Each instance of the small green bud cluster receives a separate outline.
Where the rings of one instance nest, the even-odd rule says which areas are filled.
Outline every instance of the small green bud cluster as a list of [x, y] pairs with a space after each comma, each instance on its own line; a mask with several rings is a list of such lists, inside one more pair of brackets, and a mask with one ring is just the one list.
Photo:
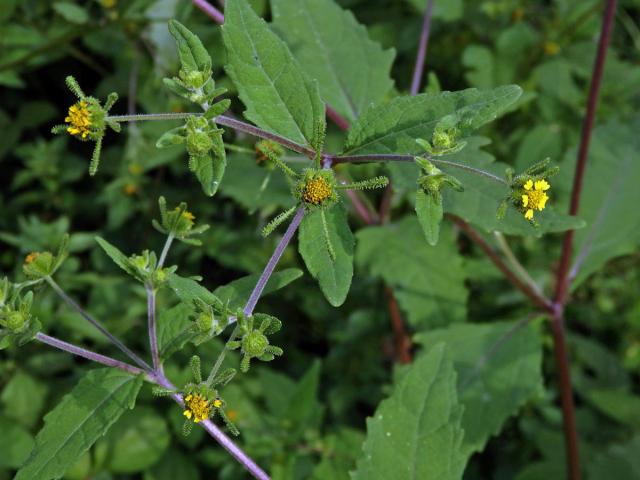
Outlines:
[[[280, 330], [282, 324], [278, 319], [269, 315], [257, 313], [250, 316], [245, 316], [240, 311], [237, 320], [241, 338], [237, 341], [231, 341], [227, 343], [227, 348], [233, 350], [240, 349], [243, 356], [240, 366], [242, 372], [248, 372], [250, 365], [251, 358], [256, 358], [262, 361], [272, 361], [274, 357], [284, 354], [281, 348], [271, 345], [267, 337], [268, 336]], [[255, 322], [260, 322], [259, 327], [255, 328]]]
[[179, 240], [185, 243], [198, 246], [201, 245], [201, 241], [192, 237], [200, 234], [209, 229], [209, 225], [202, 225], [195, 228], [195, 217], [191, 212], [187, 210], [187, 204], [183, 202], [171, 210], [167, 210], [166, 202], [165, 198], [161, 196], [158, 201], [160, 212], [160, 222], [154, 219], [152, 223], [155, 229], [164, 234]]
[[17, 284], [13, 284], [5, 277], [0, 282], [0, 350], [4, 349], [12, 345], [21, 346], [33, 339], [41, 328], [41, 324], [31, 313], [31, 309], [33, 301], [33, 292], [30, 291], [23, 295], [21, 291], [24, 285]]
[[449, 115], [442, 118], [435, 126], [431, 142], [423, 139], [417, 139], [416, 142], [431, 156], [441, 156], [456, 153], [462, 150], [466, 145], [466, 141], [458, 141], [461, 132], [459, 128], [459, 117], [456, 115]]
[[25, 274], [30, 280], [39, 281], [53, 275], [61, 265], [68, 255], [69, 235], [64, 235], [56, 255], [54, 255], [50, 252], [46, 251], [42, 252], [33, 252], [27, 255], [23, 264], [23, 270]]
[[190, 317], [192, 321], [192, 330], [196, 335], [192, 341], [197, 346], [220, 334], [225, 329], [229, 322], [229, 313], [226, 307], [216, 297], [214, 305], [209, 304], [198, 298], [193, 301], [194, 309]]

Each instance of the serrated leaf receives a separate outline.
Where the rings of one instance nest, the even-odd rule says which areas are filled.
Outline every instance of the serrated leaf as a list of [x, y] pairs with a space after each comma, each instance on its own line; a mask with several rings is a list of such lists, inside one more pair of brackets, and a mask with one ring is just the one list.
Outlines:
[[294, 55], [306, 72], [318, 81], [322, 98], [338, 112], [351, 122], [355, 121], [363, 110], [371, 104], [380, 102], [393, 85], [390, 75], [390, 70], [395, 54], [394, 50], [383, 50], [381, 46], [370, 39], [365, 27], [359, 24], [351, 12], [343, 9], [332, 0], [305, 0], [293, 2], [288, 0], [272, 0], [273, 24], [280, 35], [286, 41]]
[[100, 237], [95, 237], [96, 242], [99, 244], [104, 251], [112, 260], [112, 261], [128, 274], [136, 277], [138, 272], [132, 267], [129, 260], [127, 256], [116, 247], [107, 241]]
[[299, 251], [309, 272], [317, 280], [324, 295], [332, 306], [340, 306], [345, 300], [351, 284], [353, 272], [354, 238], [349, 226], [345, 210], [341, 203], [325, 211], [329, 238], [335, 254], [335, 258], [331, 258], [326, 241], [321, 213], [319, 209], [305, 214], [300, 226], [299, 235]]
[[[624, 125], [616, 120], [594, 130], [584, 180], [579, 214], [587, 223], [587, 227], [575, 233], [575, 251], [570, 276], [575, 277], [573, 287], [577, 286], [611, 259], [634, 251], [640, 240], [640, 218], [635, 209], [640, 203], [640, 190], [637, 185], [640, 178], [640, 164], [637, 153], [640, 149], [640, 140], [637, 134], [640, 124], [640, 117], [636, 117]], [[561, 174], [571, 178], [574, 172], [576, 155], [575, 150], [570, 152], [562, 165]]]
[[319, 94], [317, 83], [308, 78], [293, 57], [286, 44], [271, 31], [265, 22], [256, 15], [246, 0], [229, 0], [225, 5], [225, 22], [222, 28], [224, 42], [227, 50], [228, 62], [226, 69], [238, 90], [240, 98], [246, 106], [245, 116], [261, 128], [288, 138], [295, 142], [314, 148], [320, 144], [325, 127], [325, 108]]
[[44, 425], [36, 437], [36, 444], [29, 458], [17, 473], [14, 480], [47, 480], [61, 478], [69, 467], [102, 436], [106, 433], [112, 424], [128, 409], [133, 407], [143, 380], [141, 376], [136, 377], [116, 369], [97, 369], [86, 374], [74, 388], [71, 393], [67, 394], [53, 410], [45, 416]]
[[456, 480], [462, 477], [465, 460], [461, 450], [463, 431], [461, 424], [462, 408], [459, 403], [456, 392], [456, 374], [443, 344], [439, 344], [415, 361], [395, 387], [391, 396], [380, 403], [373, 417], [367, 419], [367, 437], [363, 446], [363, 455], [357, 463], [357, 470], [352, 476], [352, 480], [387, 480], [396, 478], [430, 480]]
[[463, 443], [463, 450], [466, 459], [474, 452], [481, 451], [490, 437], [499, 433], [506, 419], [513, 415], [531, 398], [543, 390], [543, 381], [541, 369], [542, 355], [542, 344], [535, 327], [530, 324], [501, 322], [486, 324], [467, 324], [453, 325], [446, 329], [434, 330], [416, 335], [415, 341], [423, 345], [428, 351], [443, 342], [447, 347], [458, 375], [458, 395], [460, 402], [464, 407], [462, 426], [465, 432]]
[[170, 33], [175, 39], [179, 57], [182, 67], [187, 73], [196, 71], [203, 72], [211, 69], [212, 62], [210, 56], [205, 48], [199, 38], [178, 21], [174, 20], [170, 20], [168, 26]]
[[409, 154], [419, 154], [423, 149], [415, 142], [416, 138], [430, 139], [434, 128], [440, 119], [448, 115], [463, 115], [467, 124], [464, 134], [466, 135], [471, 131], [493, 120], [518, 99], [523, 91], [517, 85], [508, 85], [489, 90], [468, 89], [455, 92], [427, 93], [414, 96], [405, 96], [397, 97], [387, 103], [372, 107], [365, 111], [357, 123], [353, 125], [346, 142], [345, 155], [394, 153]]
[[436, 196], [426, 193], [419, 189], [416, 193], [415, 209], [418, 219], [428, 243], [433, 247], [437, 244], [439, 236], [440, 226], [443, 216], [442, 198], [439, 194]]
[[356, 263], [360, 266], [367, 267], [373, 275], [383, 280], [391, 287], [402, 309], [407, 312], [409, 321], [415, 328], [423, 328], [427, 326], [441, 326], [466, 320], [466, 304], [468, 293], [464, 283], [465, 275], [462, 264], [462, 259], [456, 248], [455, 237], [451, 228], [443, 228], [440, 233], [440, 240], [434, 248], [425, 243], [423, 231], [414, 216], [408, 216], [403, 219], [387, 225], [364, 228], [357, 232]]

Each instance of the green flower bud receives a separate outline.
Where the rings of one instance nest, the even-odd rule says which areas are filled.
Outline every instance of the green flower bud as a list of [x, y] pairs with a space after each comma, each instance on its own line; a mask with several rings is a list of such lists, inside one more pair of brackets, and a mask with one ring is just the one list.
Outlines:
[[16, 332], [22, 330], [26, 323], [28, 319], [26, 315], [21, 312], [17, 311], [12, 311], [7, 314], [5, 322], [7, 328], [13, 332]]
[[23, 266], [24, 273], [31, 279], [39, 279], [52, 274], [54, 269], [55, 259], [52, 253], [48, 252], [31, 252], [25, 259]]
[[258, 357], [264, 354], [269, 343], [268, 339], [263, 333], [258, 330], [255, 330], [250, 332], [243, 336], [242, 341], [242, 352], [251, 357]]

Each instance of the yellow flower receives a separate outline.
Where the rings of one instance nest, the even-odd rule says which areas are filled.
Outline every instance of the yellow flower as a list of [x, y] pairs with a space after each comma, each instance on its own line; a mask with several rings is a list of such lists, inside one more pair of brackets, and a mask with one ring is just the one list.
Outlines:
[[223, 407], [222, 406], [222, 401], [219, 399], [215, 399], [213, 403], [213, 406], [217, 408]]
[[73, 135], [80, 137], [85, 140], [90, 133], [91, 121], [91, 115], [86, 101], [82, 100], [69, 107], [68, 115], [64, 120], [71, 125], [67, 128], [67, 132]]
[[[189, 394], [184, 399], [186, 408], [183, 412], [183, 415], [189, 419], [193, 418], [195, 423], [206, 420], [210, 417], [211, 409], [211, 404], [206, 398], [199, 394]], [[215, 405], [218, 400], [213, 402], [215, 407]]]
[[195, 220], [195, 216], [190, 212], [186, 210], [181, 213], [183, 218], [191, 222], [192, 222]]
[[545, 207], [546, 203], [550, 197], [545, 193], [550, 187], [549, 183], [545, 180], [538, 180], [534, 182], [530, 179], [522, 185], [524, 190], [521, 196], [522, 206], [524, 209], [524, 217], [528, 220], [532, 220], [534, 215], [534, 210], [542, 211]]
[[325, 178], [321, 177], [317, 177], [309, 180], [305, 185], [302, 197], [304, 202], [315, 205], [318, 205], [331, 196], [332, 192], [331, 187]]
[[26, 256], [25, 261], [24, 263], [28, 265], [35, 261], [39, 254], [38, 252], [31, 252]]

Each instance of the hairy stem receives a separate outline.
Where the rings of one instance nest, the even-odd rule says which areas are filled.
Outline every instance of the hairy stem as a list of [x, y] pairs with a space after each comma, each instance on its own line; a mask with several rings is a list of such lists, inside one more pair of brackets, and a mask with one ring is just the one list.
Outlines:
[[144, 373], [146, 372], [139, 368], [109, 357], [97, 353], [39, 332], [35, 337], [37, 341], [86, 359], [136, 375]]
[[156, 290], [150, 285], [146, 283], [145, 287], [147, 298], [148, 334], [153, 365], [154, 371], [158, 373], [162, 374], [163, 370], [159, 352], [157, 336], [156, 317]]
[[243, 311], [246, 316], [250, 316], [252, 313], [278, 262], [301, 222], [305, 213], [304, 207], [299, 207], [295, 215], [264, 269], [245, 306]]
[[167, 237], [160, 256], [157, 267], [158, 270], [162, 268], [164, 264], [169, 250], [175, 237], [173, 233], [170, 233]]
[[501, 232], [495, 231], [494, 234], [498, 246], [514, 271], [524, 280], [540, 295], [542, 295], [540, 288], [517, 258], [510, 247], [504, 236]]
[[217, 23], [222, 25], [224, 22], [224, 15], [215, 7], [205, 0], [193, 0], [193, 4]]
[[470, 239], [475, 242], [511, 283], [523, 293], [538, 307], [545, 312], [553, 312], [552, 302], [543, 296], [512, 272], [502, 259], [476, 230], [463, 219], [454, 215], [449, 214], [448, 217], [452, 219], [465, 233]]
[[217, 374], [224, 360], [226, 353], [228, 349], [227, 347], [229, 343], [235, 340], [238, 334], [240, 329], [239, 325], [236, 326], [229, 337], [211, 370], [206, 383], [210, 385], [213, 380]]
[[142, 368], [149, 372], [153, 372], [153, 370], [148, 364], [132, 351], [121, 341], [111, 333], [69, 296], [61, 288], [51, 277], [45, 277], [45, 279], [55, 292], [71, 307], [75, 310], [87, 321], [91, 324], [132, 360]]
[[427, 4], [424, 15], [422, 28], [414, 70], [410, 92], [411, 95], [415, 95], [419, 92], [422, 80], [426, 55], [430, 32], [431, 18], [432, 14], [433, 0], [427, 0]]

